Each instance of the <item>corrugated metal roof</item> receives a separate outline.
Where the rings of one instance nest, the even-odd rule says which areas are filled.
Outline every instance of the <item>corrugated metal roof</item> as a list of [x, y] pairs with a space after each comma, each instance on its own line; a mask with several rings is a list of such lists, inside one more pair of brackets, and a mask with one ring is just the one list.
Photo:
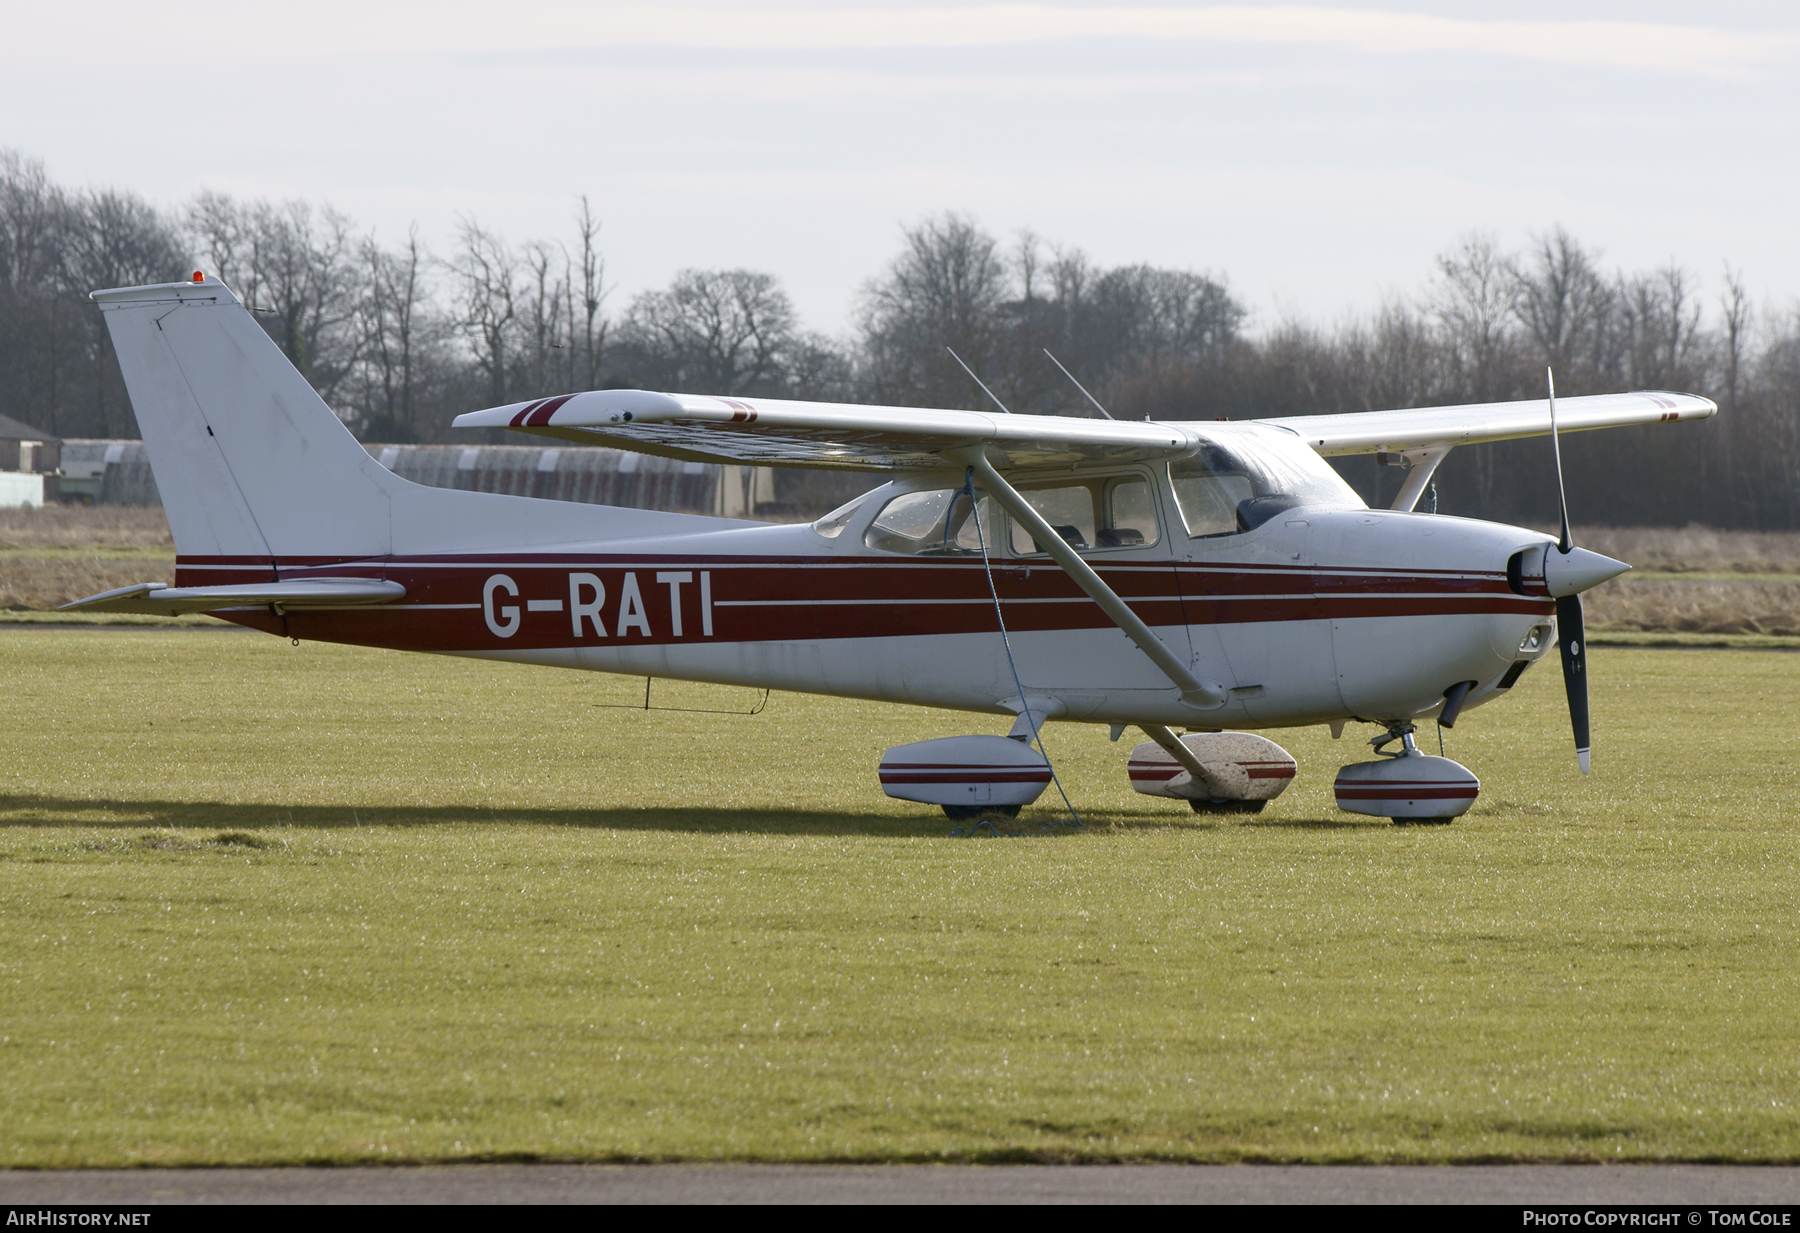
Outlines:
[[33, 440], [49, 442], [59, 442], [60, 438], [44, 430], [36, 428], [0, 413], [0, 439]]

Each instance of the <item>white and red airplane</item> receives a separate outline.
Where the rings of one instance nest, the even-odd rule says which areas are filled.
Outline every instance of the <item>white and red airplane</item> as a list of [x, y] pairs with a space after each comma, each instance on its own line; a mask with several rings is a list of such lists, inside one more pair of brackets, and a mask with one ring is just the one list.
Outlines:
[[[1270, 739], [1235, 730], [1374, 722], [1377, 758], [1342, 768], [1335, 785], [1341, 808], [1394, 819], [1446, 820], [1467, 811], [1479, 787], [1465, 767], [1415, 748], [1414, 723], [1433, 717], [1448, 728], [1469, 708], [1502, 696], [1560, 635], [1580, 768], [1588, 770], [1588, 715], [1579, 594], [1629, 567], [1571, 544], [1543, 532], [1413, 511], [1437, 464], [1455, 446], [1545, 433], [1710, 417], [1714, 403], [1688, 394], [1652, 393], [1236, 422], [1148, 423], [610, 390], [572, 394], [466, 414], [455, 421], [690, 460], [885, 472], [888, 482], [812, 524], [778, 525], [431, 488], [397, 478], [366, 452], [220, 281], [197, 274], [191, 282], [94, 292], [105, 315], [177, 546], [176, 581], [120, 588], [67, 605], [84, 611], [203, 613], [286, 637], [862, 698], [1013, 717], [1011, 734], [953, 737], [890, 749], [879, 771], [885, 790], [965, 817], [987, 808], [1013, 813], [1044, 791], [1052, 773], [1031, 739], [1048, 719], [1144, 729], [1127, 769], [1136, 788], [1208, 809], [1257, 809], [1292, 780], [1295, 761]], [[1369, 509], [1323, 458], [1372, 451], [1402, 458], [1411, 470], [1391, 509]]]

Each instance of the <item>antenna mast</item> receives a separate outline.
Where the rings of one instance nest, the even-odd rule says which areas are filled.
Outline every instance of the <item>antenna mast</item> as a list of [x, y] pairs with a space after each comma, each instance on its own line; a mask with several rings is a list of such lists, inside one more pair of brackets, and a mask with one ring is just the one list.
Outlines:
[[981, 380], [975, 373], [957, 354], [953, 349], [946, 345], [946, 350], [951, 356], [976, 383], [982, 390], [1004, 413], [1011, 414], [1010, 410], [1005, 405]]
[[1051, 361], [1076, 387], [1099, 412], [1102, 416], [1108, 420], [1114, 419], [1099, 402], [1046, 347], [1042, 351]]

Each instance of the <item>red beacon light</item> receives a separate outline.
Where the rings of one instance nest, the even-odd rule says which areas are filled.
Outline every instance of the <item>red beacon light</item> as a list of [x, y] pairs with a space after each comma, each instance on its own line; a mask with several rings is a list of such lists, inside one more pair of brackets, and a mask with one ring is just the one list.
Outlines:
[[203, 283], [205, 280], [205, 276], [202, 271], [196, 270], [192, 276], [192, 282], [197, 283]]

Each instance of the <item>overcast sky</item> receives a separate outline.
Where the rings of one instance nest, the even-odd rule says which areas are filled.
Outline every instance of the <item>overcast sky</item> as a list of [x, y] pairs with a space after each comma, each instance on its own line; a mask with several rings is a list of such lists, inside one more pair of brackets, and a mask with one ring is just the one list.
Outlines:
[[1435, 255], [1472, 230], [1493, 231], [1509, 246], [1559, 222], [1627, 269], [1681, 261], [1713, 285], [1728, 259], [1774, 304], [1800, 293], [1800, 19], [1792, 5], [1741, 0], [1279, 5], [640, 3], [187, 2], [53, 4], [0, 0], [9, 55], [0, 80], [0, 144], [40, 159], [63, 184], [128, 187], [169, 205], [202, 190], [330, 203], [392, 240], [414, 222], [441, 253], [464, 216], [516, 240], [567, 235], [576, 197], [587, 194], [600, 217], [616, 305], [685, 267], [745, 267], [778, 273], [810, 325], [836, 334], [847, 327], [860, 286], [896, 252], [900, 227], [940, 210], [962, 210], [1002, 236], [1024, 229], [1086, 249], [1102, 264], [1145, 262], [1221, 273], [1265, 326], [1287, 313], [1327, 321], [1423, 286]]

